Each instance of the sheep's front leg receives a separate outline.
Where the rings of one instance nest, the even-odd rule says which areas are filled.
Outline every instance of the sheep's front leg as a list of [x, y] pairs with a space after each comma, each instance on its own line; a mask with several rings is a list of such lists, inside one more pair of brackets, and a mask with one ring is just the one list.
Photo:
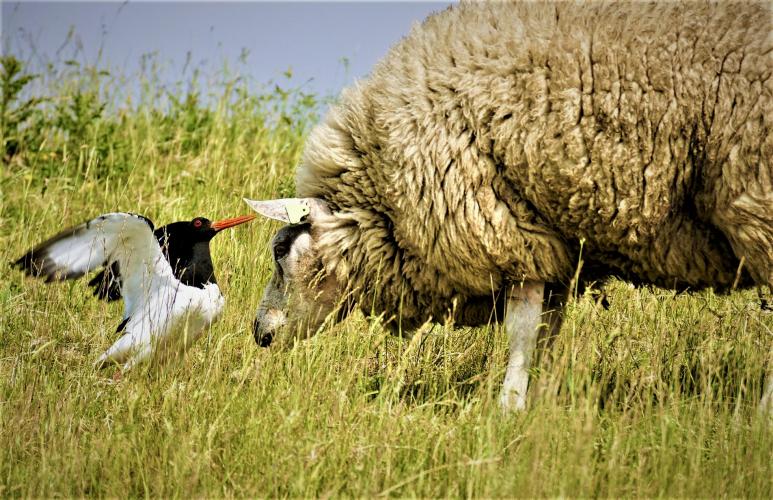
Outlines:
[[544, 290], [544, 283], [532, 281], [514, 285], [509, 291], [504, 320], [505, 326], [509, 339], [509, 360], [500, 398], [500, 404], [505, 411], [525, 409], [526, 397], [529, 376], [528, 372], [536, 345], [541, 318]]

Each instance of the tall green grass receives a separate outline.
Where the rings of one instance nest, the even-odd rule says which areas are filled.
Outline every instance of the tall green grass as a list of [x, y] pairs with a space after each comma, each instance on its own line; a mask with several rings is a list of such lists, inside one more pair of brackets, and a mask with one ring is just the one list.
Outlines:
[[66, 65], [40, 80], [48, 91], [32, 95], [25, 67], [3, 60], [3, 164], [0, 180], [0, 491], [2, 496], [571, 496], [773, 496], [773, 430], [755, 412], [773, 334], [773, 317], [760, 311], [753, 293], [681, 295], [611, 283], [608, 311], [583, 296], [571, 304], [559, 338], [535, 366], [529, 412], [503, 416], [496, 402], [506, 363], [506, 338], [498, 328], [458, 329], [438, 326], [409, 341], [392, 337], [359, 315], [285, 351], [255, 347], [250, 324], [272, 265], [266, 245], [277, 225], [261, 219], [217, 237], [212, 245], [219, 283], [228, 301], [221, 321], [176, 364], [138, 369], [119, 381], [92, 369], [92, 362], [114, 339], [122, 305], [96, 302], [82, 281], [46, 285], [22, 276], [7, 265], [31, 246], [62, 228], [106, 211], [127, 210], [142, 213], [160, 224], [201, 215], [213, 218], [247, 213], [241, 197], [263, 198], [293, 195], [292, 173], [307, 133], [321, 109], [314, 97], [288, 87], [260, 90], [225, 72], [205, 93], [192, 84], [179, 93], [164, 94], [150, 76], [138, 98], [121, 95], [120, 79], [94, 68]]

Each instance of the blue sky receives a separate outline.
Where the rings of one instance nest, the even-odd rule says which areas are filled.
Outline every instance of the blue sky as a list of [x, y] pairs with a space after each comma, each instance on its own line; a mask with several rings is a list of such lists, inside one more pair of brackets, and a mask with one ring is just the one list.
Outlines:
[[[2, 24], [3, 52], [16, 55], [33, 66], [51, 61], [77, 60], [81, 63], [95, 64], [126, 74], [138, 70], [141, 55], [156, 52], [164, 67], [164, 78], [171, 82], [182, 80], [195, 67], [207, 72], [220, 69], [225, 61], [235, 65], [243, 51], [247, 51], [246, 64], [238, 67], [259, 83], [278, 78], [288, 69], [292, 69], [294, 82], [318, 94], [333, 95], [356, 78], [366, 75], [375, 62], [416, 23], [432, 12], [446, 8], [450, 2], [62, 2], [23, 2], [2, 0]], [[74, 36], [66, 43], [71, 29]]]

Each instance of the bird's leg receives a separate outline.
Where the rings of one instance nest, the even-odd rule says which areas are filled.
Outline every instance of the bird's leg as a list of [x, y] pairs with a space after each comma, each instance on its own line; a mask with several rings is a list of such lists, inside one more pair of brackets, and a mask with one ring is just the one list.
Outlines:
[[544, 290], [544, 282], [527, 281], [514, 285], [508, 292], [504, 322], [509, 339], [510, 355], [500, 398], [500, 405], [505, 411], [520, 410], [525, 409], [527, 388], [529, 376], [528, 372], [536, 345], [541, 318]]

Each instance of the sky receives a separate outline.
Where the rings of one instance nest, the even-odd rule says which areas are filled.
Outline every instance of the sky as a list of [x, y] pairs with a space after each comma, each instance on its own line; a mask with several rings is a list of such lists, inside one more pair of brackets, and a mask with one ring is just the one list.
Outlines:
[[40, 2], [2, 0], [2, 53], [15, 55], [32, 66], [73, 59], [83, 64], [93, 64], [126, 74], [138, 70], [142, 54], [154, 53], [164, 68], [163, 77], [170, 82], [183, 80], [194, 67], [206, 72], [220, 70], [226, 62], [235, 65], [246, 54], [241, 70], [260, 83], [282, 78], [284, 71], [292, 70], [292, 81], [309, 91], [322, 95], [336, 95], [342, 87], [367, 74], [371, 68], [411, 27], [432, 12], [445, 9], [451, 2], [137, 2]]

